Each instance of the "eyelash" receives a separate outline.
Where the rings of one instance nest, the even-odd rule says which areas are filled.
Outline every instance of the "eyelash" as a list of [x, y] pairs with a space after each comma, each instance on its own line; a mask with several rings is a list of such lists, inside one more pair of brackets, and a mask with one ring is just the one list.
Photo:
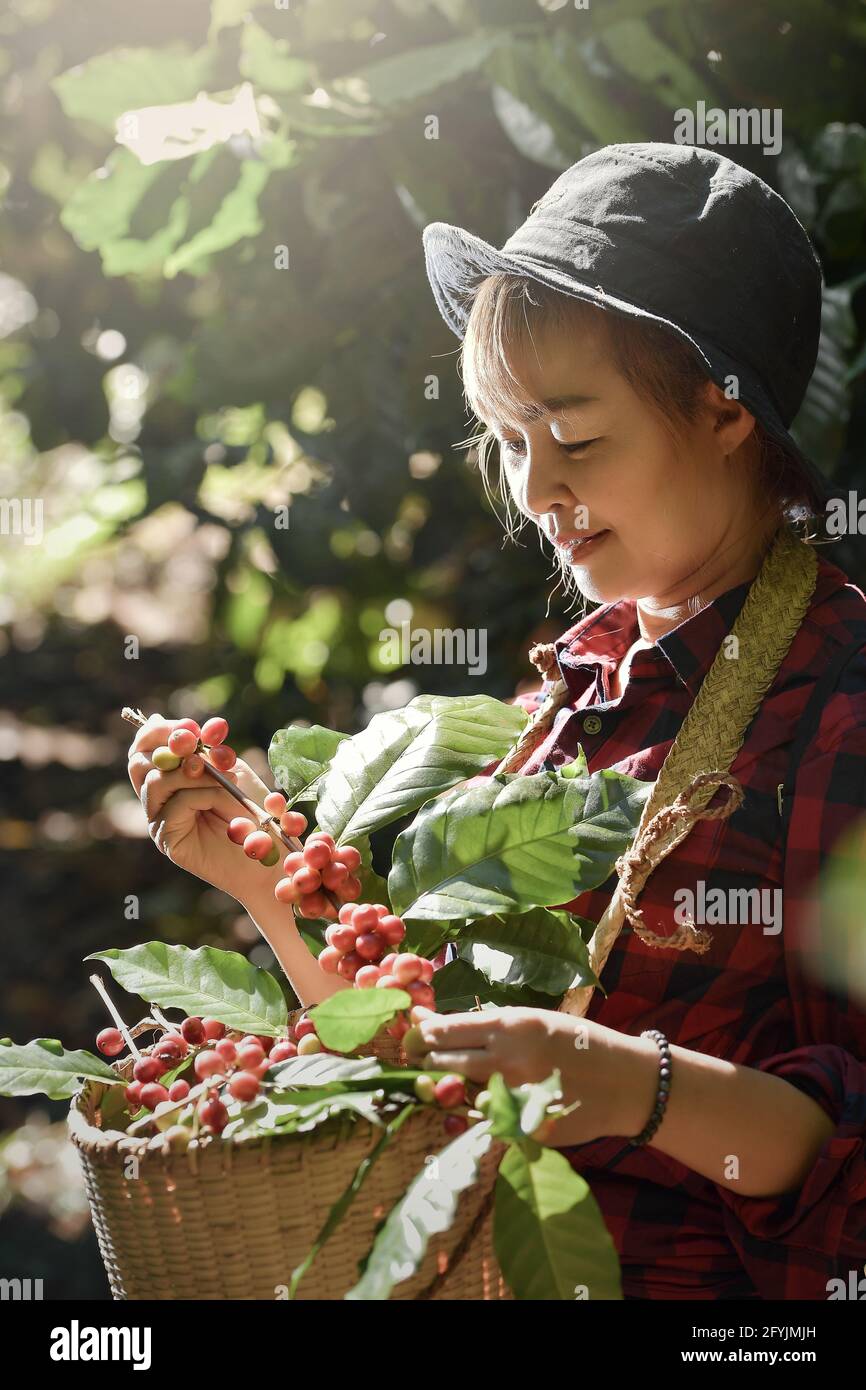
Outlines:
[[[523, 444], [523, 441], [503, 440], [498, 442], [500, 443], [500, 448], [505, 454], [520, 458], [525, 457], [525, 452], [520, 452], [516, 450], [514, 446], [518, 444]], [[567, 453], [575, 455], [585, 450], [598, 441], [598, 437], [570, 445], [563, 445], [561, 446]]]

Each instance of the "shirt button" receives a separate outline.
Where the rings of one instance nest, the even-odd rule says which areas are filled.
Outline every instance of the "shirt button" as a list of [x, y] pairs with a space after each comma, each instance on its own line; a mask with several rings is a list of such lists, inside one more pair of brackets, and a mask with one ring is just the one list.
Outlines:
[[602, 719], [596, 714], [587, 714], [582, 721], [582, 727], [584, 732], [591, 735], [599, 733], [602, 727]]

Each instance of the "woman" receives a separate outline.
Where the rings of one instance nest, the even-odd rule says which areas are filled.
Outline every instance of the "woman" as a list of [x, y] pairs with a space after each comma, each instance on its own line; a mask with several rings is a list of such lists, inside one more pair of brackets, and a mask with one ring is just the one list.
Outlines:
[[[565, 579], [598, 607], [554, 643], [555, 666], [569, 690], [555, 723], [521, 771], [560, 766], [583, 748], [589, 765], [654, 780], [780, 528], [824, 505], [825, 485], [787, 432], [814, 366], [819, 329], [820, 270], [803, 229], [783, 200], [753, 175], [711, 152], [677, 145], [607, 146], [561, 175], [500, 253], [461, 229], [434, 224], [424, 231], [428, 273], [441, 311], [463, 342], [462, 368], [468, 398], [489, 439], [499, 439], [505, 497], [555, 548]], [[866, 1018], [842, 995], [830, 995], [803, 967], [800, 923], [815, 875], [839, 834], [866, 809], [866, 599], [823, 557], [811, 603], [732, 767], [746, 797], [734, 817], [700, 821], [650, 877], [640, 902], [656, 943], [626, 929], [617, 937], [585, 1018], [537, 1008], [427, 1017], [422, 1024], [430, 1066], [458, 1070], [481, 1083], [498, 1070], [513, 1084], [561, 1071], [566, 1099], [581, 1102], [549, 1137], [587, 1177], [620, 1252], [625, 1295], [634, 1298], [824, 1298], [866, 1260]], [[310, 958], [260, 866], [250, 876], [226, 842], [222, 823], [235, 813], [225, 794], [154, 770], [148, 756], [174, 725], [155, 718], [134, 742], [129, 769], [159, 846], [174, 860], [242, 901], [282, 962], [301, 1000], [314, 1003], [335, 987]], [[718, 888], [763, 890], [760, 920], [722, 920], [703, 954], [657, 944], [677, 929], [679, 897]], [[838, 663], [839, 675], [811, 729], [784, 826], [775, 796], [816, 682]], [[614, 880], [564, 906], [597, 922], [610, 900]], [[245, 790], [265, 789], [242, 767]]]

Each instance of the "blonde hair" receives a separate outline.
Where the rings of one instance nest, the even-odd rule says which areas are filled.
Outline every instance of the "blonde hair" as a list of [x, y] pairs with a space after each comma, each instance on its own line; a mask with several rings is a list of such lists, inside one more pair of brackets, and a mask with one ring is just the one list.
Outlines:
[[[510, 352], [534, 344], [534, 329], [606, 332], [615, 365], [631, 387], [658, 412], [661, 422], [676, 443], [697, 417], [708, 377], [702, 361], [686, 342], [659, 324], [605, 309], [549, 287], [533, 279], [507, 272], [494, 272], [482, 281], [476, 291], [460, 353], [459, 366], [467, 406], [481, 422], [485, 416], [527, 422], [538, 414], [521, 399], [520, 384], [508, 361]], [[779, 518], [799, 525], [819, 512], [820, 502], [798, 464], [757, 422], [747, 443], [754, 457], [756, 493]], [[489, 457], [496, 440], [493, 429], [483, 429], [460, 444], [472, 448], [481, 473], [485, 491], [497, 516], [497, 495], [505, 504], [504, 528], [509, 539], [516, 539], [528, 518], [515, 516], [501, 461], [495, 490], [491, 487]], [[574, 577], [565, 559], [558, 557], [564, 589], [575, 591]]]

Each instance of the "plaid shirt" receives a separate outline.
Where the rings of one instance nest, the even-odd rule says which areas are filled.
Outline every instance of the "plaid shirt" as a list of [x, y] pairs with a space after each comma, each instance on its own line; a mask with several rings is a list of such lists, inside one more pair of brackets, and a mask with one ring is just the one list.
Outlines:
[[[625, 1151], [622, 1137], [605, 1138], [561, 1150], [587, 1178], [620, 1253], [625, 1297], [649, 1299], [827, 1299], [829, 1279], [862, 1276], [866, 1253], [866, 1017], [845, 994], [830, 991], [804, 969], [807, 905], [822, 863], [839, 834], [866, 811], [866, 597], [820, 550], [818, 582], [811, 606], [730, 770], [745, 790], [744, 804], [727, 819], [699, 820], [684, 841], [654, 870], [639, 900], [648, 927], [663, 934], [674, 930], [677, 889], [782, 889], [784, 928], [767, 919], [707, 926], [714, 940], [706, 954], [648, 947], [625, 924], [610, 953], [587, 1017], [631, 1035], [658, 1026], [674, 1044], [776, 1074], [814, 1098], [836, 1125], [799, 1191], [772, 1198], [746, 1196], [701, 1176], [651, 1145]], [[591, 771], [609, 767], [643, 780], [654, 780], [702, 681], [748, 594], [749, 582], [735, 587], [634, 657], [623, 696], [611, 699], [610, 673], [639, 635], [634, 600], [604, 605], [573, 626], [556, 642], [559, 669], [573, 697], [522, 771], [527, 774], [569, 762], [582, 745]], [[835, 648], [862, 639], [864, 645], [843, 672], [797, 773], [784, 873], [777, 787], [785, 778], [791, 746], [809, 694]], [[560, 906], [598, 921], [616, 884], [615, 873], [604, 885]], [[548, 686], [514, 699], [533, 713]]]

